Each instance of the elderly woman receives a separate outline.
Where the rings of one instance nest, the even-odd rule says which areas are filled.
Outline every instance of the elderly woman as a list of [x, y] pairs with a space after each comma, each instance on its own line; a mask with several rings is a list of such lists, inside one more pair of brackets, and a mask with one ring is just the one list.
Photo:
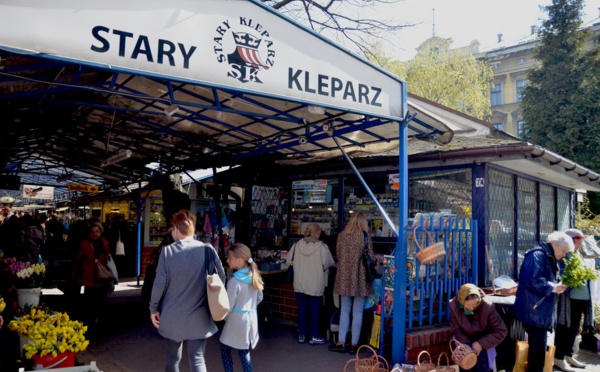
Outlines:
[[[486, 298], [484, 292], [479, 288], [473, 284], [465, 284], [460, 287], [458, 295], [450, 301], [450, 310], [451, 316], [450, 325], [452, 334], [455, 339], [460, 342], [471, 346], [474, 351], [478, 356], [476, 365], [468, 371], [479, 372], [487, 372], [493, 364], [495, 356], [495, 346], [502, 342], [508, 333], [505, 324], [495, 309], [493, 304]], [[462, 367], [460, 371], [465, 371]]]
[[515, 318], [521, 321], [528, 336], [529, 349], [528, 354], [528, 372], [542, 372], [544, 368], [545, 356], [547, 341], [547, 332], [555, 327], [556, 321], [556, 305], [558, 295], [566, 290], [567, 286], [559, 283], [559, 271], [558, 260], [564, 258], [566, 254], [574, 249], [574, 243], [570, 236], [562, 232], [554, 232], [548, 235], [546, 243], [542, 243], [526, 252], [524, 257], [519, 276], [519, 283], [514, 308]]

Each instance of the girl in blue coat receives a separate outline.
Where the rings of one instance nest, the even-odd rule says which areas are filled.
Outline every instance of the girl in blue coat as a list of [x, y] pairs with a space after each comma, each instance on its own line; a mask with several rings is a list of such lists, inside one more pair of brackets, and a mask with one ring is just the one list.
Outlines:
[[252, 365], [250, 357], [250, 349], [255, 347], [259, 339], [258, 332], [257, 305], [263, 300], [263, 282], [257, 266], [252, 259], [250, 250], [245, 244], [236, 243], [229, 249], [227, 261], [231, 270], [236, 270], [227, 284], [227, 290], [231, 311], [227, 316], [220, 340], [221, 344], [221, 356], [225, 372], [234, 372], [231, 354], [231, 348], [237, 349], [244, 372], [252, 372]]

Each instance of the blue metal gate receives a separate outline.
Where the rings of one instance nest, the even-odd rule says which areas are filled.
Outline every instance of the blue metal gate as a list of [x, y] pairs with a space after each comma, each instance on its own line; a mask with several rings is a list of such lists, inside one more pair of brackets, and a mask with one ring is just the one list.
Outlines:
[[[460, 286], [466, 283], [477, 283], [478, 272], [477, 231], [477, 220], [431, 213], [417, 216], [408, 227], [408, 242], [406, 283], [394, 286], [394, 282], [401, 267], [384, 266], [381, 300], [380, 354], [383, 355], [384, 347], [388, 341], [385, 336], [386, 331], [400, 332], [399, 337], [405, 338], [407, 329], [421, 326], [441, 323], [449, 320], [448, 302], [456, 295]], [[425, 264], [414, 258], [416, 253], [436, 242], [443, 242], [446, 254], [438, 260]], [[406, 301], [406, 312], [403, 324], [392, 325], [393, 309], [389, 300], [390, 296], [396, 301]], [[394, 289], [403, 291], [393, 294]]]

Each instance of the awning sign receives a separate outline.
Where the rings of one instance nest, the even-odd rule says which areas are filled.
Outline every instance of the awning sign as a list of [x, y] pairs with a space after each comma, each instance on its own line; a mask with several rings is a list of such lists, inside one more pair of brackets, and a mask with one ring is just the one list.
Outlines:
[[49, 200], [53, 200], [54, 194], [54, 187], [43, 186], [29, 185], [23, 185], [23, 198]]
[[237, 0], [173, 0], [168, 2], [152, 0], [103, 0], [101, 4], [71, 0], [50, 1], [44, 0], [3, 0], [0, 4], [0, 48], [68, 60], [125, 71], [139, 71], [163, 77], [171, 77], [187, 81], [237, 89], [363, 114], [399, 119], [404, 119], [406, 83], [399, 78], [349, 52], [258, 1]]
[[87, 192], [89, 193], [98, 192], [99, 190], [98, 186], [93, 185], [77, 184], [68, 184], [67, 187], [69, 191], [82, 192]]

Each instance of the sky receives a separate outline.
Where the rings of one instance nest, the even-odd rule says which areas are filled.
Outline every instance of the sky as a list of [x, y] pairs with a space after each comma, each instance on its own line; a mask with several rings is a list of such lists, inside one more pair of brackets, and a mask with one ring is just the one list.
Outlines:
[[[547, 19], [547, 13], [540, 9], [540, 5], [550, 5], [552, 0], [404, 0], [379, 10], [377, 14], [385, 14], [404, 23], [419, 23], [416, 26], [399, 31], [393, 41], [396, 46], [390, 53], [392, 57], [402, 60], [412, 59], [416, 53], [415, 49], [424, 41], [433, 35], [433, 19], [435, 19], [435, 36], [453, 39], [453, 48], [469, 45], [472, 40], [480, 41], [480, 50], [497, 42], [497, 34], [502, 33], [504, 41], [516, 40], [529, 34], [531, 25], [540, 25], [542, 19]], [[600, 0], [587, 0], [585, 3], [583, 21], [589, 21], [599, 16]]]

